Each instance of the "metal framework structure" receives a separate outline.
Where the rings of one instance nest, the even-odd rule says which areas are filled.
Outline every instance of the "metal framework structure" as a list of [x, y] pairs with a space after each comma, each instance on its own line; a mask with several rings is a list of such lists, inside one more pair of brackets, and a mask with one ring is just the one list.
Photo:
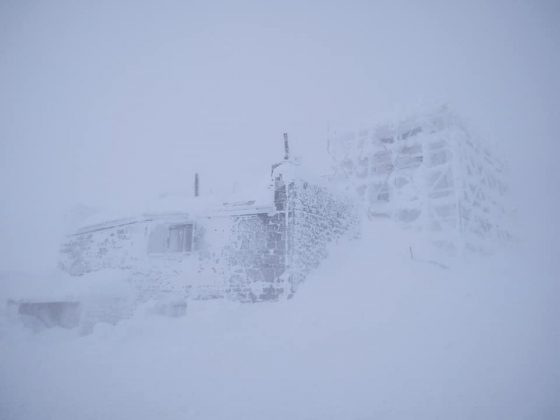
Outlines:
[[454, 255], [468, 250], [488, 253], [494, 248], [495, 242], [509, 238], [508, 228], [504, 227], [507, 214], [504, 205], [505, 185], [503, 181], [505, 167], [476, 141], [456, 116], [445, 107], [434, 113], [349, 134], [330, 141], [330, 150], [337, 163], [337, 176], [343, 179], [360, 197], [370, 218], [383, 217], [394, 219], [407, 228], [421, 230], [428, 233], [435, 244]]

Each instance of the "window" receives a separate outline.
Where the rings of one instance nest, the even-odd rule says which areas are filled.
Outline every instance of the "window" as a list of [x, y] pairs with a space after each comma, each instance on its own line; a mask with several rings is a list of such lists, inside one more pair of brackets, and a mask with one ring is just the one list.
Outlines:
[[180, 225], [169, 226], [168, 247], [168, 252], [190, 252], [192, 249], [192, 224], [184, 224]]
[[193, 224], [176, 224], [172, 225], [166, 224], [155, 226], [151, 231], [148, 243], [148, 253], [177, 253], [192, 252], [193, 242]]

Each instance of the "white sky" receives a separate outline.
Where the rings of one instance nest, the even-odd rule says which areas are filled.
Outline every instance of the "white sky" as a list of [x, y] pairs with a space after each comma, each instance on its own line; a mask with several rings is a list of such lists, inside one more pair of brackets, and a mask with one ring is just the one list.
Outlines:
[[2, 0], [0, 10], [0, 269], [53, 266], [68, 210], [80, 203], [97, 206], [129, 206], [165, 191], [191, 191], [193, 172], [200, 171], [202, 191], [228, 191], [236, 180], [240, 185], [267, 173], [270, 164], [282, 156], [282, 132], [289, 131], [292, 149], [320, 171], [327, 167], [325, 148], [327, 128], [368, 126], [385, 114], [406, 114], [406, 110], [447, 102], [510, 163], [513, 193], [526, 231], [536, 232], [537, 243], [553, 258], [554, 240], [558, 232], [558, 143], [560, 51], [559, 7], [556, 1], [386, 1], [280, 1], [276, 2], [150, 1], [52, 1]]

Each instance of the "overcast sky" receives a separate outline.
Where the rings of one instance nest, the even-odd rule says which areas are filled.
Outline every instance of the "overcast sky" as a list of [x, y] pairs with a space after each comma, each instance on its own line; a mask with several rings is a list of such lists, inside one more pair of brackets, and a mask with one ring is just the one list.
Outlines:
[[124, 207], [166, 191], [191, 192], [193, 172], [201, 172], [202, 192], [222, 192], [266, 174], [270, 164], [282, 156], [282, 132], [289, 131], [292, 149], [320, 171], [327, 167], [325, 141], [328, 130], [372, 125], [386, 115], [405, 115], [408, 111], [447, 103], [510, 164], [511, 186], [525, 231], [539, 231], [540, 244], [552, 257], [558, 225], [559, 140], [560, 7], [557, 1], [329, 1], [225, 2], [203, 1], [51, 1], [0, 0], [0, 268], [31, 268], [55, 265], [57, 245], [69, 212], [76, 204]]

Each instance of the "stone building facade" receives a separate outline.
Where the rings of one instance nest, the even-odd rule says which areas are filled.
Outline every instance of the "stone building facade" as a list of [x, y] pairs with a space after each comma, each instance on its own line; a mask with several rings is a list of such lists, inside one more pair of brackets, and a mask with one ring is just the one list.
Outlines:
[[358, 222], [358, 217], [351, 202], [329, 189], [298, 176], [298, 163], [289, 158], [272, 168], [270, 186], [265, 199], [258, 202], [253, 200], [209, 206], [196, 206], [196, 198], [192, 208], [185, 208], [183, 212], [163, 212], [107, 222], [85, 227], [70, 235], [62, 247], [60, 268], [76, 276], [104, 269], [119, 269], [126, 273], [138, 292], [140, 300], [147, 300], [159, 296], [172, 295], [195, 299], [226, 298], [244, 302], [273, 301], [285, 297], [291, 297], [308, 274], [326, 255], [330, 243], [353, 231]]

